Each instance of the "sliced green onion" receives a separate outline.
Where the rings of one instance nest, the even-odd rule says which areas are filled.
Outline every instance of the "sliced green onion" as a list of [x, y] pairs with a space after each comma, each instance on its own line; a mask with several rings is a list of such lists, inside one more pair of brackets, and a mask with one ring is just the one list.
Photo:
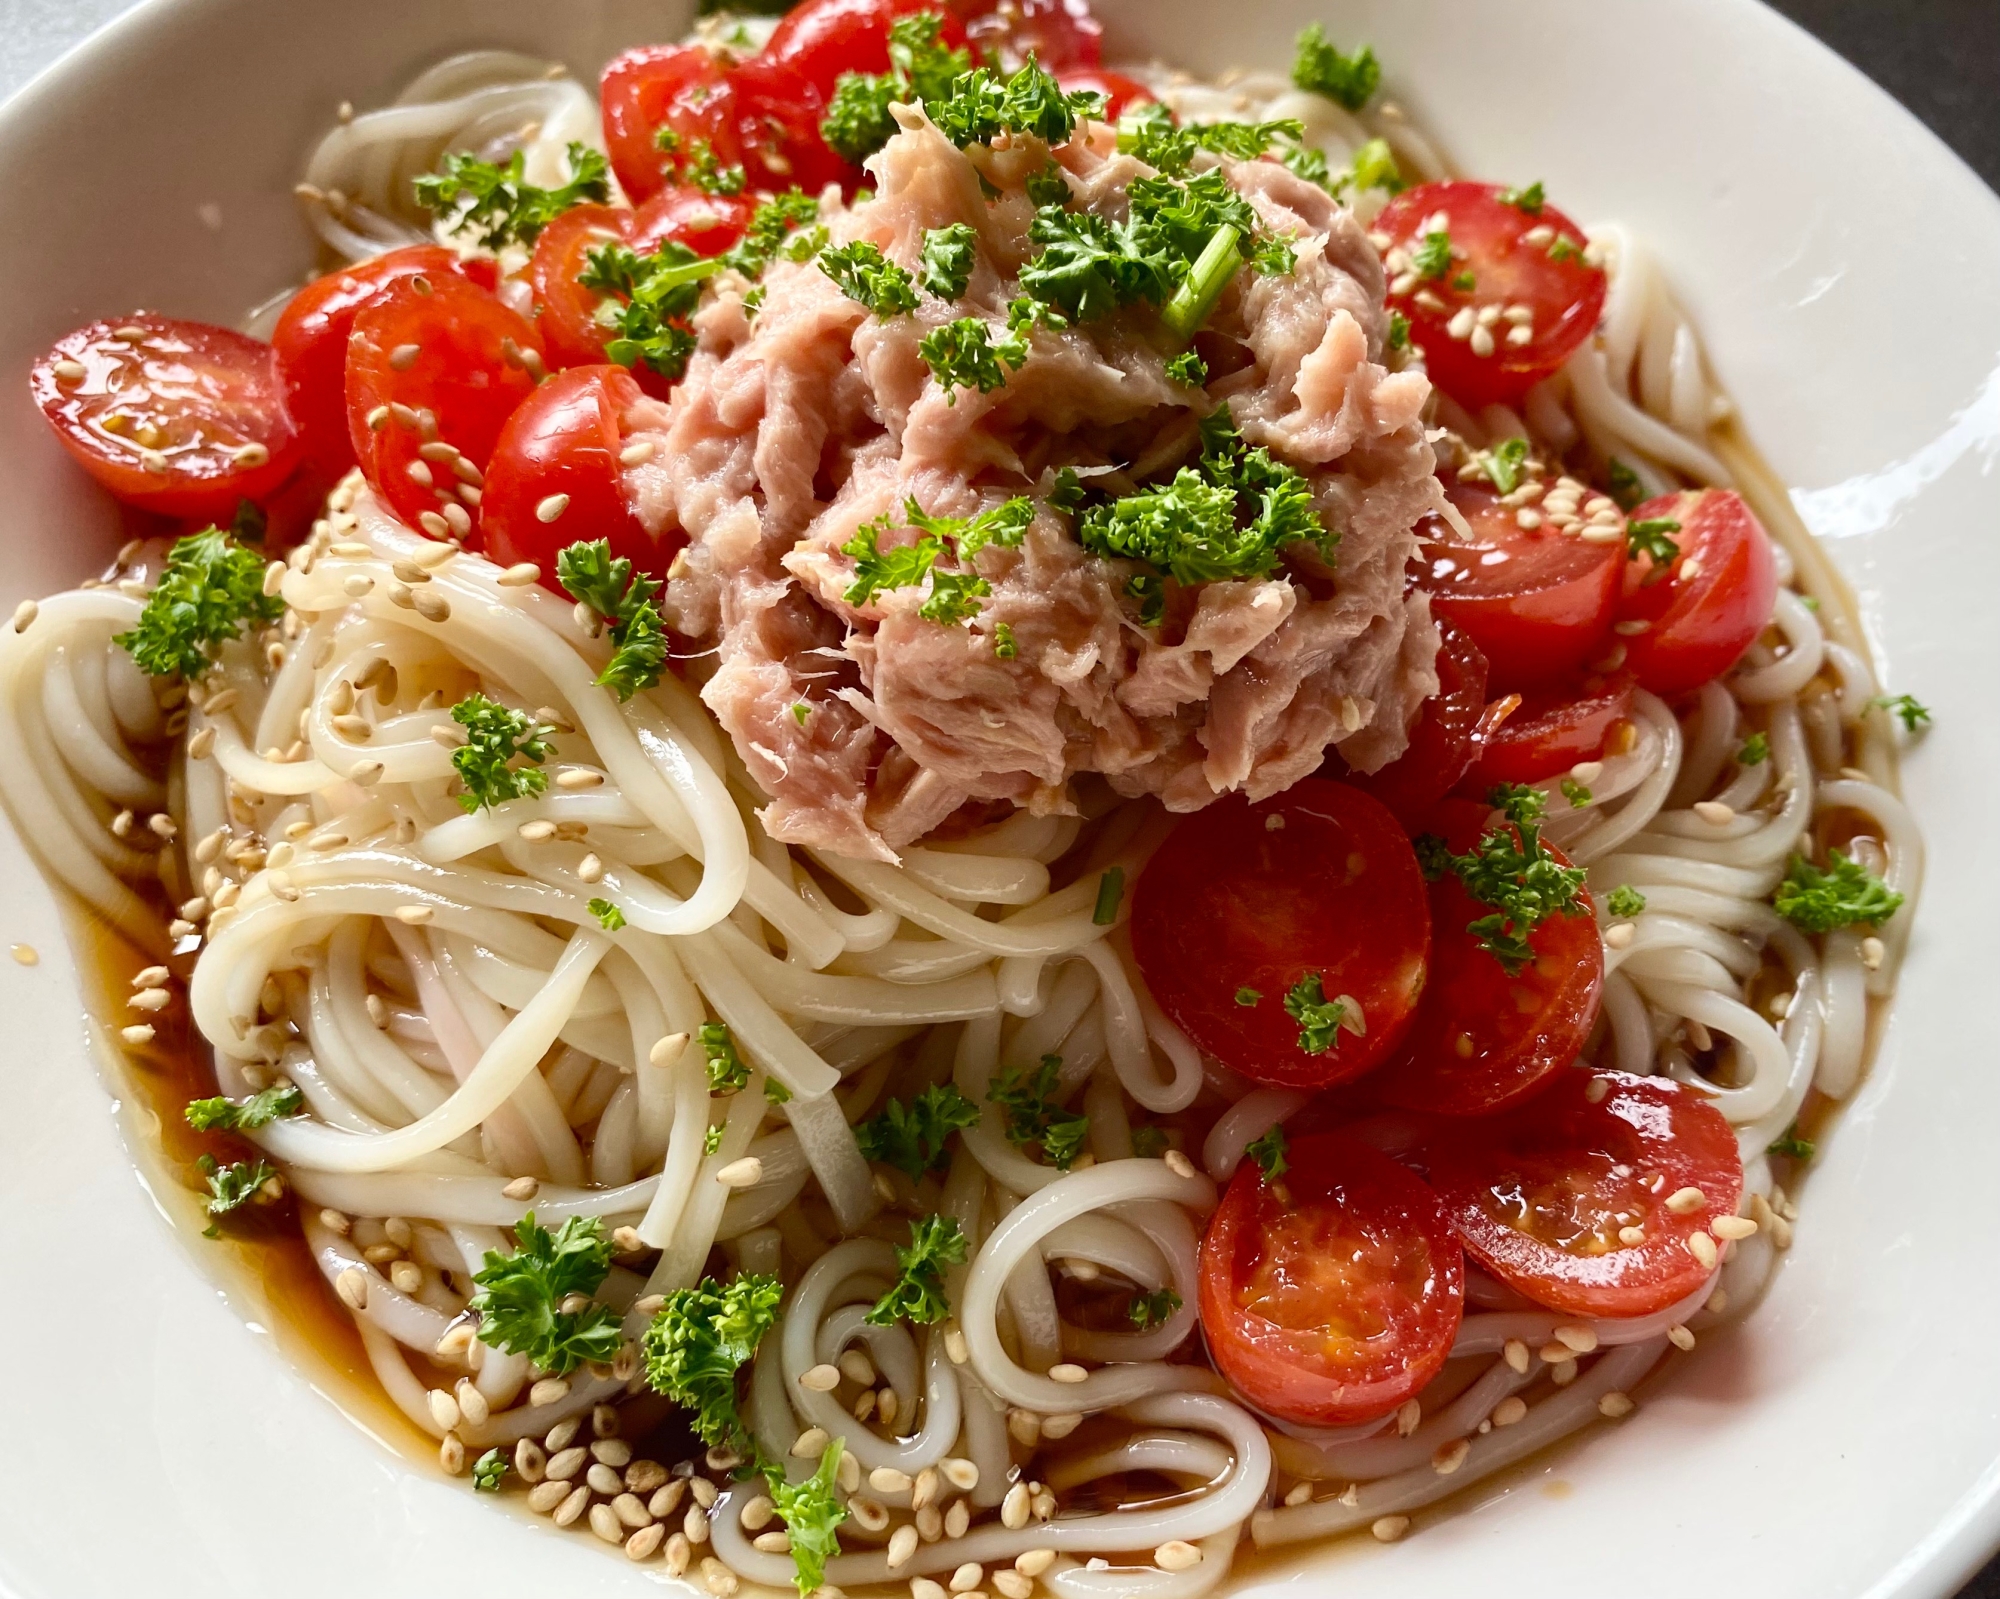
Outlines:
[[1164, 324], [1176, 337], [1186, 341], [1206, 320], [1242, 262], [1239, 229], [1226, 223], [1216, 230], [1191, 269], [1188, 276], [1162, 313]]
[[1124, 883], [1124, 873], [1122, 867], [1114, 866], [1104, 872], [1101, 878], [1093, 916], [1093, 925], [1108, 926], [1115, 922], [1122, 898]]

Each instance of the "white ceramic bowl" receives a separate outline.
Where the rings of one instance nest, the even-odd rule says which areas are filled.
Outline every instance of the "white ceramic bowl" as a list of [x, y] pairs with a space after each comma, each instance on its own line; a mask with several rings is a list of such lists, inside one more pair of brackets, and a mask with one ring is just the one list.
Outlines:
[[[1622, 218], [1648, 237], [1691, 307], [1750, 427], [1859, 592], [1894, 689], [1914, 691], [1938, 713], [1905, 773], [1934, 862], [1912, 960], [1876, 1067], [1812, 1169], [1797, 1243], [1764, 1307], [1741, 1331], [1706, 1342], [1630, 1421], [1566, 1448], [1402, 1545], [1294, 1553], [1256, 1572], [1300, 1592], [1665, 1599], [1696, 1593], [1807, 1599], [1948, 1595], [2000, 1538], [2000, 1159], [2000, 1062], [1986, 1005], [2000, 876], [1988, 807], [2000, 788], [2000, 728], [1984, 695], [2000, 677], [2000, 479], [2000, 203], [1906, 114], [1803, 34], [1749, 0], [1250, 0], [1099, 0], [1117, 39], [1201, 71], [1284, 61], [1296, 27], [1321, 17], [1341, 39], [1372, 39], [1399, 97], [1468, 173], [1544, 180], [1579, 218]], [[29, 1599], [493, 1595], [633, 1595], [660, 1581], [587, 1541], [509, 1516], [381, 1444], [332, 1402], [349, 1380], [320, 1362], [294, 1365], [247, 1285], [227, 1280], [228, 1249], [169, 1226], [150, 1198], [146, 1127], [95, 1058], [56, 908], [11, 835], [0, 835], [1, 938], [45, 953], [35, 968], [0, 963], [9, 1063], [0, 1075], [1, 1367], [0, 1590]], [[305, 152], [342, 99], [371, 104], [432, 58], [475, 43], [539, 50], [590, 72], [616, 47], [678, 33], [687, 5], [545, 0], [150, 0], [0, 109], [0, 375], [4, 605], [84, 576], [116, 545], [116, 515], [55, 448], [28, 404], [28, 360], [72, 324], [142, 305], [226, 323], [304, 270], [310, 255], [288, 191]]]

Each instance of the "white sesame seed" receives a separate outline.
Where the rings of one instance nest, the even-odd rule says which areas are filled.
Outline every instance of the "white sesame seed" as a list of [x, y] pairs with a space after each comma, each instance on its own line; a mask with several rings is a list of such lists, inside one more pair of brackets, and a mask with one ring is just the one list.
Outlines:
[[121, 1038], [128, 1044], [138, 1046], [152, 1042], [157, 1034], [152, 1025], [136, 1024], [121, 1029]]
[[1516, 524], [1523, 530], [1532, 531], [1542, 527], [1544, 520], [1543, 514], [1530, 507], [1523, 507], [1515, 513]]
[[1861, 961], [1865, 969], [1872, 972], [1880, 969], [1886, 956], [1886, 946], [1879, 937], [1869, 936], [1862, 940], [1859, 951]]
[[1556, 1366], [1566, 1365], [1575, 1361], [1577, 1352], [1564, 1343], [1553, 1339], [1543, 1345], [1537, 1352], [1538, 1357], [1545, 1365]]
[[1470, 1445], [1468, 1439], [1460, 1438], [1443, 1445], [1433, 1453], [1431, 1463], [1433, 1471], [1441, 1476], [1454, 1474], [1464, 1463], [1469, 1453]]
[[917, 1550], [920, 1536], [914, 1526], [905, 1525], [897, 1528], [890, 1538], [886, 1554], [886, 1564], [891, 1570], [907, 1563]]
[[1412, 1398], [1403, 1402], [1396, 1412], [1396, 1429], [1399, 1436], [1407, 1437], [1414, 1433], [1422, 1420], [1422, 1407], [1419, 1400]]
[[1759, 1229], [1756, 1221], [1747, 1217], [1737, 1216], [1723, 1216], [1715, 1219], [1708, 1230], [1716, 1237], [1728, 1241], [1742, 1240], [1755, 1235]]
[[1077, 1364], [1064, 1362], [1056, 1364], [1049, 1369], [1048, 1375], [1054, 1381], [1066, 1384], [1079, 1384], [1087, 1380], [1089, 1373], [1085, 1368]]
[[537, 520], [545, 524], [552, 523], [563, 515], [570, 505], [570, 496], [562, 493], [548, 495], [537, 504], [535, 512]]
[[55, 362], [52, 369], [58, 381], [64, 383], [72, 383], [80, 381], [87, 376], [87, 369], [83, 364], [72, 359], [65, 359]]
[[1389, 285], [1389, 292], [1397, 296], [1408, 294], [1415, 289], [1421, 280], [1414, 271], [1404, 270], [1394, 275]]
[[1203, 1556], [1199, 1547], [1185, 1540], [1175, 1539], [1162, 1544], [1154, 1552], [1154, 1562], [1160, 1569], [1170, 1572], [1178, 1572], [1190, 1569], [1201, 1563]]
[[231, 458], [236, 465], [248, 468], [261, 467], [270, 461], [270, 451], [264, 444], [257, 442], [249, 442], [232, 451]]
[[803, 1373], [799, 1379], [800, 1386], [812, 1392], [830, 1392], [838, 1387], [841, 1379], [837, 1367], [822, 1362]]
[[1494, 1427], [1506, 1427], [1517, 1423], [1526, 1416], [1528, 1406], [1519, 1396], [1511, 1395], [1499, 1401], [1490, 1418]]
[[1370, 1530], [1373, 1537], [1379, 1542], [1390, 1543], [1400, 1540], [1408, 1531], [1410, 1524], [1410, 1517], [1399, 1515], [1390, 1515], [1379, 1518], [1372, 1523]]
[[39, 613], [39, 606], [36, 601], [29, 599], [20, 602], [13, 615], [13, 629], [17, 634], [25, 631], [35, 620]]
[[431, 590], [417, 591], [413, 599], [413, 608], [426, 620], [435, 623], [442, 623], [450, 617], [450, 604], [443, 595]]
[[[451, 536], [452, 527], [442, 514], [436, 511], [427, 510], [419, 513], [418, 522], [422, 530], [434, 538], [442, 540]], [[396, 592], [392, 590], [392, 599], [397, 598]], [[399, 599], [397, 603], [408, 603]]]
[[1177, 1176], [1191, 1179], [1195, 1174], [1195, 1168], [1185, 1153], [1175, 1149], [1168, 1149], [1163, 1158], [1169, 1170]]
[[1476, 327], [1476, 316], [1472, 307], [1464, 306], [1457, 311], [1446, 326], [1447, 335], [1456, 340], [1463, 340], [1469, 337]]
[[1695, 1346], [1696, 1340], [1695, 1334], [1683, 1324], [1669, 1328], [1667, 1335], [1669, 1340], [1675, 1347], [1684, 1351], [1692, 1350]]
[[400, 907], [394, 913], [398, 920], [408, 925], [425, 925], [434, 919], [434, 909], [428, 906], [409, 905]]
[[522, 562], [508, 567], [498, 575], [496, 581], [503, 586], [527, 586], [538, 582], [541, 575], [539, 566], [531, 562]]
[[1635, 1402], [1627, 1395], [1616, 1390], [1603, 1395], [1598, 1403], [1599, 1412], [1608, 1418], [1617, 1419], [1630, 1414], [1635, 1408]]
[[1706, 1269], [1712, 1270], [1719, 1261], [1719, 1253], [1713, 1238], [1706, 1232], [1696, 1232], [1687, 1239], [1686, 1246], [1689, 1253]]
[[1472, 329], [1468, 342], [1473, 355], [1482, 359], [1490, 357], [1496, 352], [1496, 342], [1490, 328], [1485, 326], [1477, 326]]
[[1666, 1211], [1675, 1215], [1685, 1215], [1707, 1206], [1707, 1197], [1703, 1190], [1695, 1186], [1687, 1186], [1675, 1191], [1664, 1203]]
[[655, 443], [651, 438], [636, 440], [624, 446], [619, 457], [621, 465], [628, 467], [640, 465], [650, 460], [655, 453]]
[[1737, 812], [1723, 801], [1697, 801], [1692, 808], [1695, 814], [1704, 821], [1712, 825], [1724, 826], [1735, 820]]
[[1594, 1328], [1585, 1324], [1568, 1324], [1554, 1328], [1554, 1337], [1576, 1353], [1590, 1353], [1598, 1347], [1598, 1336]]
[[1031, 1578], [1041, 1575], [1053, 1564], [1057, 1552], [1051, 1548], [1037, 1548], [1023, 1552], [1015, 1558], [1014, 1567], [1016, 1571]]
[[756, 1186], [762, 1180], [763, 1170], [760, 1158], [747, 1156], [724, 1165], [716, 1174], [716, 1181], [726, 1188], [743, 1189]]

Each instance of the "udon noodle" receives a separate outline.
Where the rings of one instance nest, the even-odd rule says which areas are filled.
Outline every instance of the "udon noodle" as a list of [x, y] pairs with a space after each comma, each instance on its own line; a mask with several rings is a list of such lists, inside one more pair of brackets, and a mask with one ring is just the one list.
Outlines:
[[[1611, 224], [1590, 231], [1611, 283], [1600, 331], [1516, 413], [1440, 404], [1436, 422], [1475, 448], [1519, 433], [1553, 460], [1577, 445], [1630, 464], [1649, 493], [1700, 483], [1736, 486], [1777, 541], [1781, 591], [1764, 639], [1682, 714], [1642, 692], [1629, 745], [1588, 774], [1589, 804], [1551, 810], [1547, 835], [1590, 873], [1607, 945], [1603, 1015], [1585, 1058], [1702, 1087], [1738, 1132], [1755, 1235], [1727, 1246], [1712, 1282], [1663, 1317], [1587, 1325], [1576, 1360], [1536, 1356], [1565, 1323], [1474, 1271], [1453, 1358], [1412, 1408], [1346, 1432], [1269, 1422], [1184, 1354], [1195, 1335], [1197, 1226], [1246, 1148], [1305, 1097], [1246, 1084], [1201, 1055], [1151, 1001], [1120, 926], [1092, 918], [1102, 873], [1138, 875], [1166, 820], [1152, 804], [1099, 802], [910, 848], [895, 867], [784, 849], [753, 820], [762, 797], [690, 687], [672, 674], [623, 705], [594, 683], [611, 645], [551, 593], [404, 528], [353, 478], [267, 582], [283, 620], [229, 647], [199, 686], [156, 687], [111, 640], [137, 622], [160, 552], [131, 550], [110, 577], [45, 601], [0, 636], [0, 789], [23, 837], [54, 879], [138, 950], [179, 973], [224, 1095], [296, 1083], [309, 1109], [249, 1133], [296, 1196], [313, 1257], [355, 1322], [383, 1391], [460, 1471], [470, 1451], [520, 1444], [524, 1470], [638, 1388], [635, 1347], [656, 1296], [693, 1284], [713, 1257], [785, 1279], [784, 1318], [756, 1355], [747, 1420], [768, 1454], [799, 1466], [814, 1432], [846, 1439], [839, 1586], [992, 1570], [1002, 1591], [1189, 1599], [1222, 1583], [1242, 1539], [1269, 1547], [1371, 1526], [1394, 1537], [1412, 1514], [1608, 1415], [1668, 1356], [1756, 1305], [1797, 1215], [1765, 1152], [1809, 1103], [1851, 1095], [1865, 1063], [1871, 1010], [1890, 995], [1910, 920], [1808, 938], [1770, 908], [1788, 858], [1826, 830], [1911, 900], [1921, 886], [1923, 845], [1896, 788], [1895, 739], [1850, 595], [1736, 425], [1664, 275], [1639, 239]], [[429, 235], [408, 188], [447, 149], [526, 150], [529, 177], [555, 182], [564, 144], [599, 140], [594, 96], [532, 59], [459, 56], [328, 135], [305, 169], [306, 212], [330, 251], [352, 261]], [[625, 1353], [559, 1381], [460, 1332], [472, 1274], [529, 1205], [542, 1223], [601, 1217], [621, 1251], [602, 1296], [625, 1315]], [[615, 1535], [726, 1592], [735, 1578], [783, 1587], [793, 1567], [714, 1453], [671, 1476]], [[1380, 136], [1412, 178], [1443, 175], [1444, 159], [1390, 104], [1362, 118], [1264, 73], [1209, 84], [1139, 69], [1182, 117], [1296, 117], [1335, 163]], [[450, 705], [475, 688], [556, 728], [548, 791], [467, 816], [452, 797]], [[949, 1080], [983, 1110], [940, 1180], [870, 1172], [851, 1129], [890, 1096]], [[1089, 1113], [1088, 1156], [1065, 1174], [1010, 1145], [986, 1091], [997, 1072], [1061, 1055], [1061, 1098]], [[953, 1318], [932, 1328], [867, 1324], [913, 1214], [954, 1216], [973, 1250], [948, 1281]], [[1076, 1294], [1174, 1290], [1181, 1306], [1150, 1329], [1108, 1332], [1067, 1315]], [[713, 1096], [693, 1034], [721, 1020], [755, 1070], [743, 1092]], [[1602, 907], [1621, 884], [1645, 894], [1644, 914], [1616, 921]], [[1134, 1123], [1168, 1129], [1163, 1158], [1134, 1156]], [[1768, 761], [1731, 759], [1752, 727], [1768, 734]], [[631, 934], [607, 934], [591, 900], [615, 904]], [[832, 1362], [838, 1392], [800, 1382]]]

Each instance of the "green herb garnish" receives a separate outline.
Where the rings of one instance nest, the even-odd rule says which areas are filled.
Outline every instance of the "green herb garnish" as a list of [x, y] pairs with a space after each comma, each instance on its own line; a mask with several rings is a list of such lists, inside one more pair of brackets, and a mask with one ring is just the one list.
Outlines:
[[615, 1356], [621, 1341], [621, 1317], [607, 1305], [593, 1303], [573, 1311], [560, 1308], [572, 1295], [593, 1296], [606, 1278], [610, 1263], [610, 1244], [602, 1221], [594, 1217], [571, 1217], [553, 1234], [537, 1224], [531, 1211], [515, 1226], [516, 1252], [506, 1255], [489, 1251], [473, 1280], [479, 1289], [467, 1306], [479, 1319], [478, 1338], [489, 1347], [526, 1356], [539, 1370], [562, 1376], [585, 1362], [607, 1362]]

